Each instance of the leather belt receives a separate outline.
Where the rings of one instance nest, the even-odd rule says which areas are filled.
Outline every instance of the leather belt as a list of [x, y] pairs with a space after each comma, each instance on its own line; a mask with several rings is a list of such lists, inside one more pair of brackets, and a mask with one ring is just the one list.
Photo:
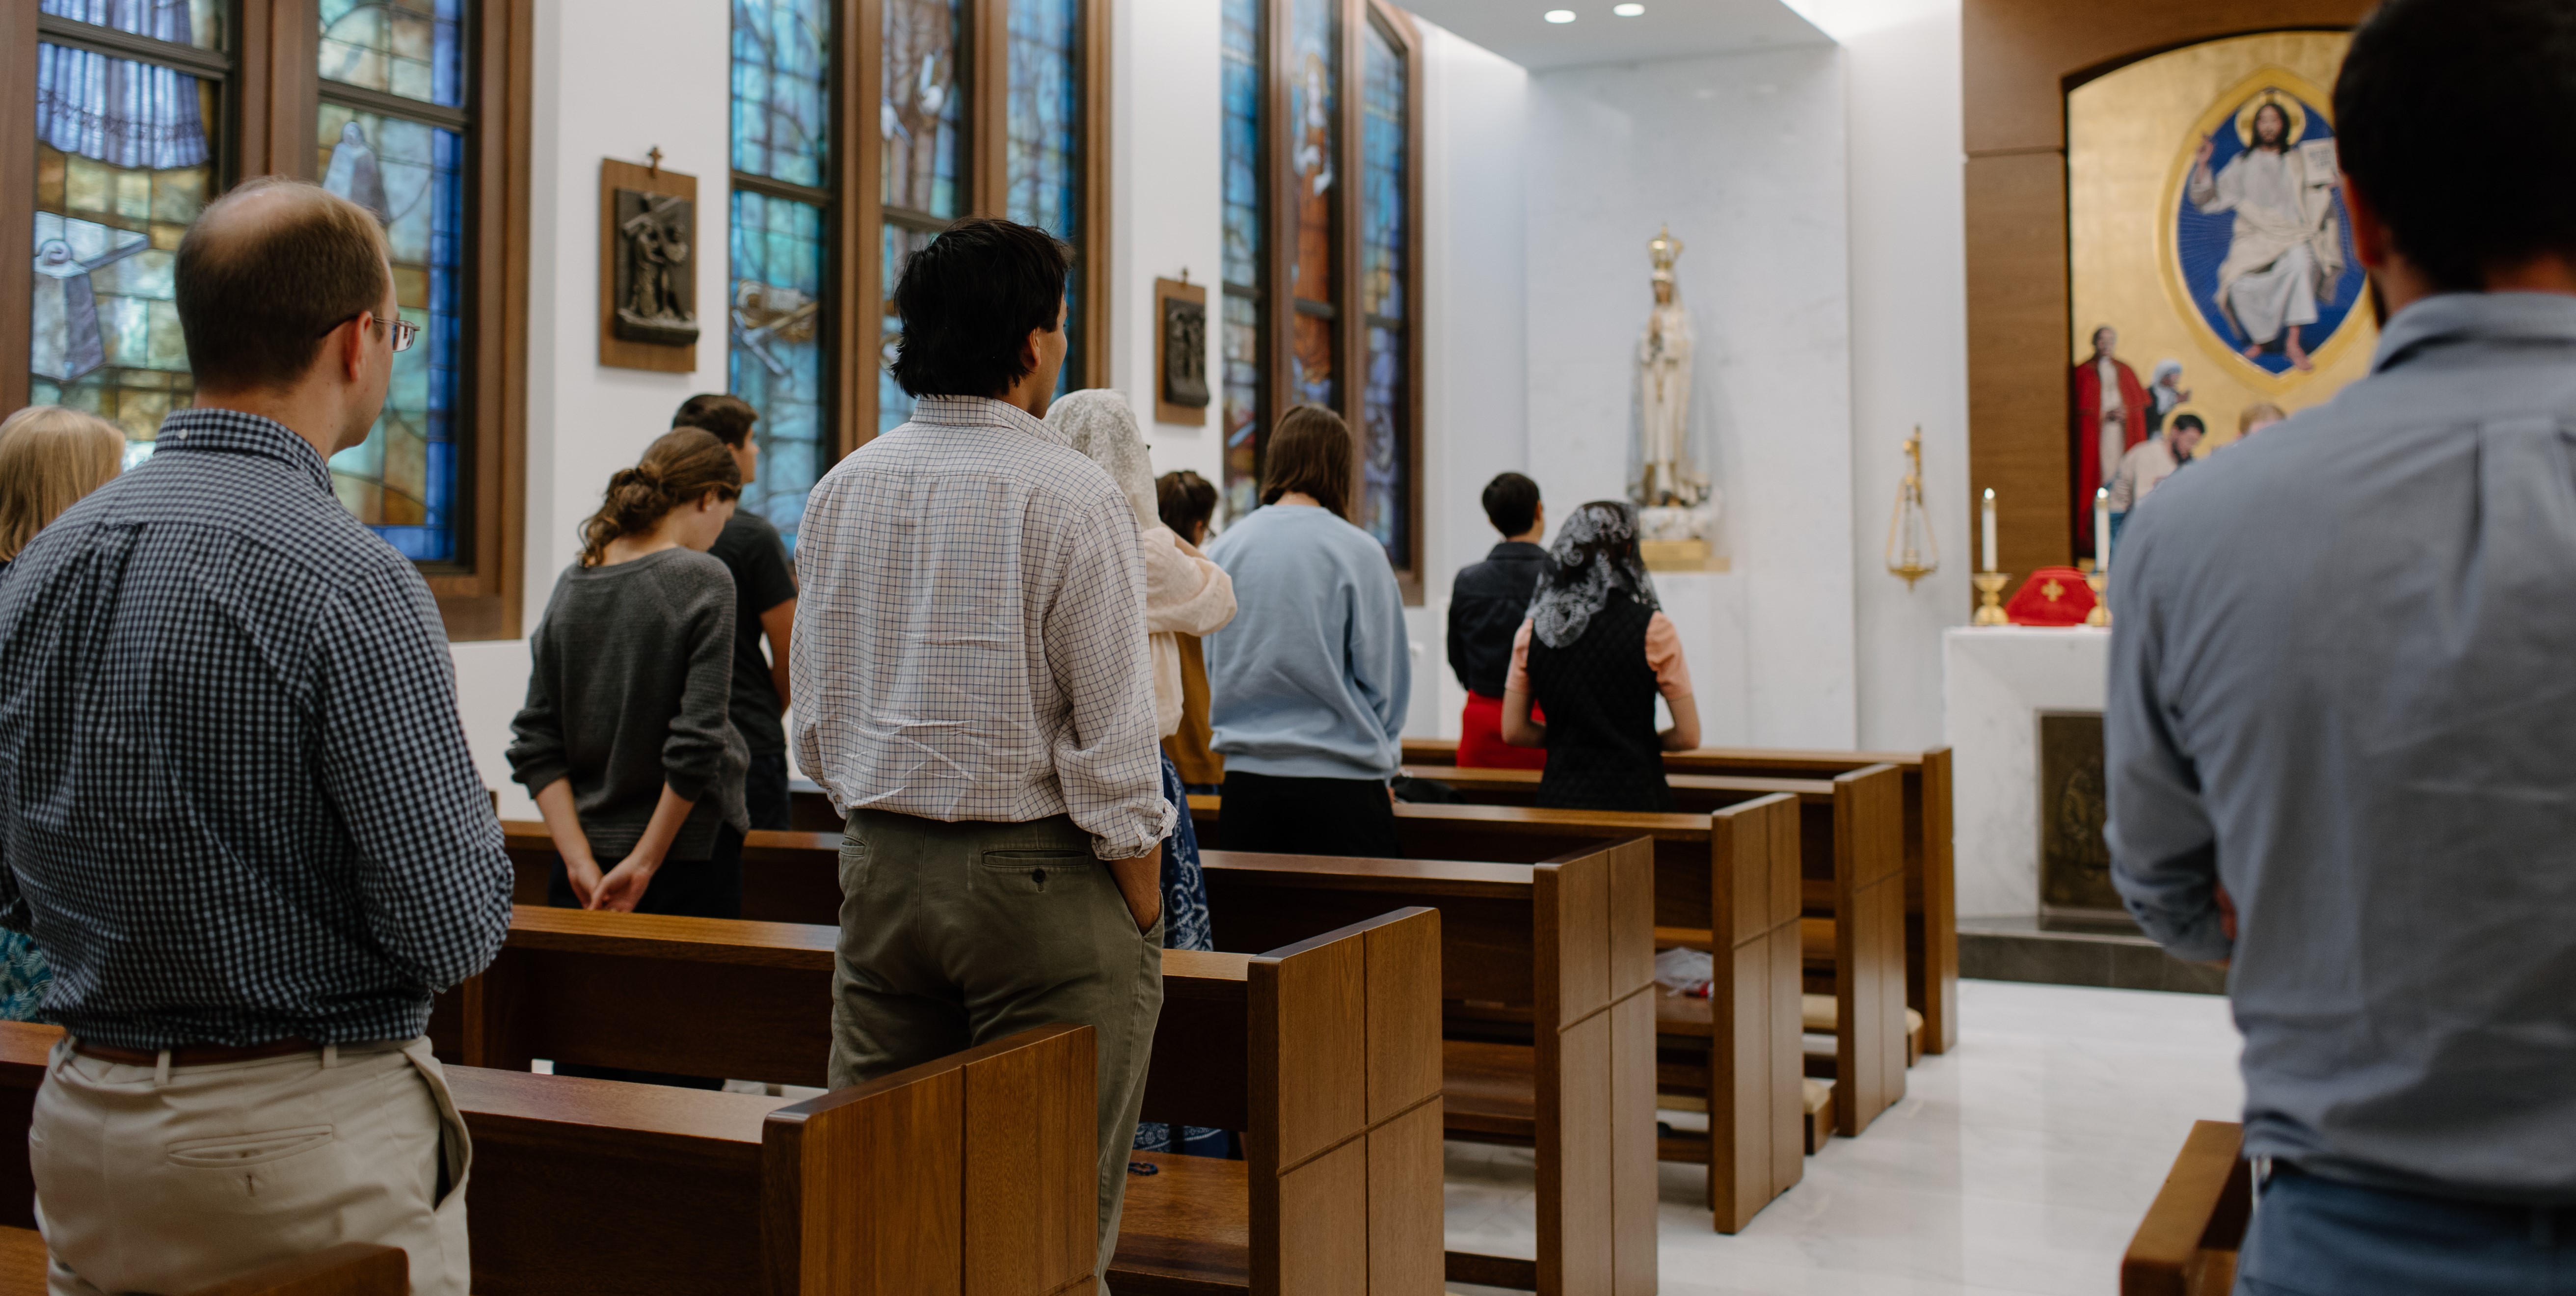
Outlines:
[[[322, 1044], [301, 1038], [292, 1037], [249, 1046], [198, 1044], [175, 1046], [168, 1051], [171, 1066], [203, 1066], [264, 1059], [321, 1050]], [[72, 1048], [76, 1054], [121, 1064], [141, 1066], [158, 1066], [162, 1054], [156, 1050], [121, 1048], [77, 1040]]]

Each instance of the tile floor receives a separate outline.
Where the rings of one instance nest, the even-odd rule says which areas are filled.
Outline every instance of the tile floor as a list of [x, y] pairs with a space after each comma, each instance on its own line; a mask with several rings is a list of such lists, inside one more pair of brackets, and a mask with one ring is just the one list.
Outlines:
[[[1662, 1165], [1660, 1292], [1665, 1296], [1965, 1296], [1997, 1292], [2089, 1296], [2115, 1291], [2118, 1259], [2195, 1119], [2238, 1119], [2243, 1091], [2235, 1068], [2240, 1045], [2223, 997], [1967, 980], [1961, 983], [1962, 1039], [1953, 1053], [1924, 1059], [1908, 1073], [1908, 1095], [1858, 1139], [1836, 1139], [1806, 1163], [1805, 1178], [1733, 1238], [1711, 1231], [1699, 1166]], [[1453, 1143], [1448, 1148], [1449, 1244], [1497, 1254], [1532, 1256], [1533, 1191], [1527, 1152]], [[1488, 1290], [1453, 1285], [1462, 1296]]]

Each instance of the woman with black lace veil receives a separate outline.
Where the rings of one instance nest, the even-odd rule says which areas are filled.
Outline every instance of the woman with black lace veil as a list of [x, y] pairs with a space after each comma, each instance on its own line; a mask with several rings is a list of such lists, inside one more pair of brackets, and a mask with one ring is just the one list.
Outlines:
[[[1699, 746], [1699, 722], [1677, 630], [1661, 609], [1639, 553], [1635, 512], [1624, 502], [1596, 501], [1582, 505], [1563, 523], [1537, 585], [1529, 616], [1515, 638], [1500, 725], [1505, 742], [1548, 751], [1537, 800], [1540, 807], [1664, 812], [1672, 806], [1661, 753]], [[1656, 730], [1655, 699], [1663, 697], [1675, 722], [1669, 730]], [[1533, 703], [1547, 720], [1531, 720]]]

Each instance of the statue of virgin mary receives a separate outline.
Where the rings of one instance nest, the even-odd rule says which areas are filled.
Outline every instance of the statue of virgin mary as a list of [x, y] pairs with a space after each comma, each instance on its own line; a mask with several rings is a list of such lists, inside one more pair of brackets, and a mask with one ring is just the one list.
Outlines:
[[1640, 474], [1632, 492], [1647, 539], [1699, 539], [1709, 522], [1701, 507], [1710, 497], [1710, 483], [1692, 461], [1689, 442], [1694, 338], [1690, 314], [1681, 300], [1673, 267], [1684, 247], [1665, 226], [1648, 246], [1654, 268], [1651, 280], [1655, 303], [1638, 345], [1638, 406], [1640, 414]]

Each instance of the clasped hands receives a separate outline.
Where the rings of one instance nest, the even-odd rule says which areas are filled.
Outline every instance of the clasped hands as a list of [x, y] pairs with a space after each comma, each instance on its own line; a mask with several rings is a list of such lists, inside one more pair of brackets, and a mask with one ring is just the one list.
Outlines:
[[588, 852], [562, 852], [569, 884], [584, 909], [631, 913], [645, 894], [663, 861], [658, 854], [649, 855], [639, 848], [620, 861], [604, 875]]

